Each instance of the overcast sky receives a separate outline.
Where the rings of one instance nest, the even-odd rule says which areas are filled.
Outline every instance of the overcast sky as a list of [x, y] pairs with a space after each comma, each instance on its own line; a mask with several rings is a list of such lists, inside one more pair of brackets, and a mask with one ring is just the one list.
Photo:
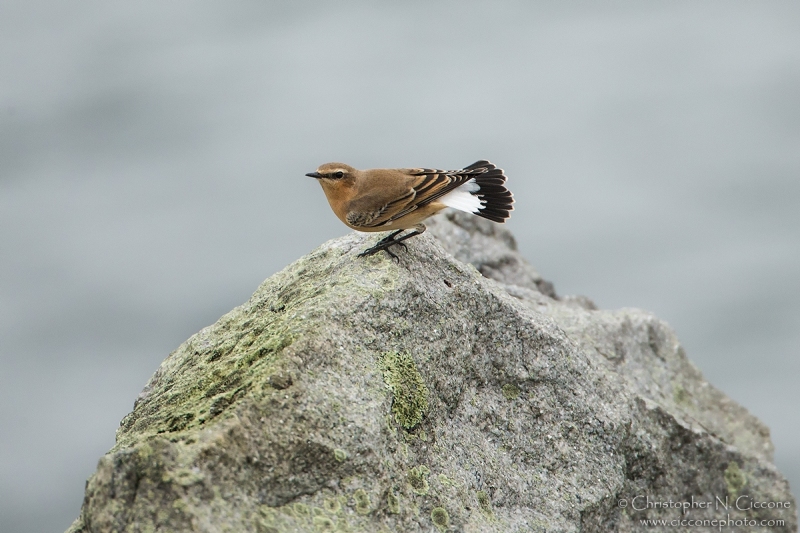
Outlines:
[[800, 156], [800, 8], [797, 1], [499, 2], [456, 1], [354, 2], [71, 2], [6, 0], [0, 8], [0, 488], [0, 531], [63, 531], [79, 513], [85, 480], [114, 441], [114, 430], [159, 362], [185, 339], [249, 297], [261, 281], [326, 240], [349, 232], [331, 213], [317, 182], [303, 175], [326, 161], [341, 161], [360, 168], [387, 166], [458, 168], [484, 157], [504, 168], [518, 203], [509, 224], [524, 254], [561, 294], [586, 294], [602, 308], [639, 307], [653, 312], [673, 325], [688, 354], [709, 380], [771, 426], [778, 468], [788, 476], [796, 494], [800, 481]]

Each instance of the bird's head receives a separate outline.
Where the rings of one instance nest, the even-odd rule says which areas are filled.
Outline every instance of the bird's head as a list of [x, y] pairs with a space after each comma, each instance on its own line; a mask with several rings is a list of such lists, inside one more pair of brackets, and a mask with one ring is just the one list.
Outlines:
[[307, 173], [306, 176], [312, 177], [321, 180], [321, 183], [347, 182], [348, 181], [354, 179], [356, 171], [354, 168], [342, 163], [333, 162], [321, 165], [315, 172]]

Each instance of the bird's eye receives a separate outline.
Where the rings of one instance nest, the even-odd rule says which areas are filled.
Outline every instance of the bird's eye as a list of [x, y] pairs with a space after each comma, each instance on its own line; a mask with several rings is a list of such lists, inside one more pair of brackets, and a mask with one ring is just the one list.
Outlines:
[[338, 179], [343, 177], [344, 175], [345, 174], [341, 171], [338, 171], [334, 173], [333, 176]]

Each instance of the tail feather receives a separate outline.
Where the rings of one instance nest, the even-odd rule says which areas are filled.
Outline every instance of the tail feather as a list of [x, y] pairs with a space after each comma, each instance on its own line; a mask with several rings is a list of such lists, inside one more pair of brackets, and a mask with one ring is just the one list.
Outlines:
[[450, 207], [474, 214], [501, 224], [510, 216], [510, 212], [513, 208], [513, 195], [505, 186], [506, 177], [502, 170], [486, 160], [480, 160], [459, 171], [453, 171], [452, 173], [472, 178], [440, 198], [439, 201]]
[[513, 207], [513, 195], [505, 186], [506, 177], [501, 169], [487, 161], [481, 160], [465, 168], [465, 170], [476, 170], [482, 168], [486, 169], [485, 173], [476, 174], [474, 179], [479, 188], [471, 193], [480, 199], [482, 205], [474, 214], [502, 224], [509, 217]]
[[[486, 160], [480, 160], [462, 169], [468, 171], [482, 168], [486, 168], [488, 170], [496, 169], [495, 165]], [[502, 169], [501, 172], [502, 174]]]

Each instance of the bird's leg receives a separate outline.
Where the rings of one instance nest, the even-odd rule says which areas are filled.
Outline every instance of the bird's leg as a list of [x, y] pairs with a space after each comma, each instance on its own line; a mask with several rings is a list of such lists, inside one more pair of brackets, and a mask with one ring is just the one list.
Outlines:
[[406, 248], [406, 245], [402, 242], [412, 237], [423, 233], [426, 229], [423, 224], [418, 224], [412, 232], [399, 238], [395, 237], [405, 230], [398, 230], [385, 237], [373, 246], [358, 255], [358, 257], [362, 257], [372, 255], [384, 249], [393, 259], [398, 259], [396, 255], [388, 249], [393, 245], [398, 244]]
[[387, 243], [392, 243], [395, 239], [396, 236], [404, 231], [404, 230], [400, 229], [402, 230], [397, 230], [393, 232], [387, 236], [381, 239], [376, 245], [377, 246], [381, 246], [389, 244]]
[[426, 226], [422, 224], [418, 224], [414, 227], [414, 231], [401, 237], [398, 239], [394, 239], [391, 244], [399, 244], [406, 248], [406, 245], [402, 242], [410, 238], [424, 233], [426, 230]]

